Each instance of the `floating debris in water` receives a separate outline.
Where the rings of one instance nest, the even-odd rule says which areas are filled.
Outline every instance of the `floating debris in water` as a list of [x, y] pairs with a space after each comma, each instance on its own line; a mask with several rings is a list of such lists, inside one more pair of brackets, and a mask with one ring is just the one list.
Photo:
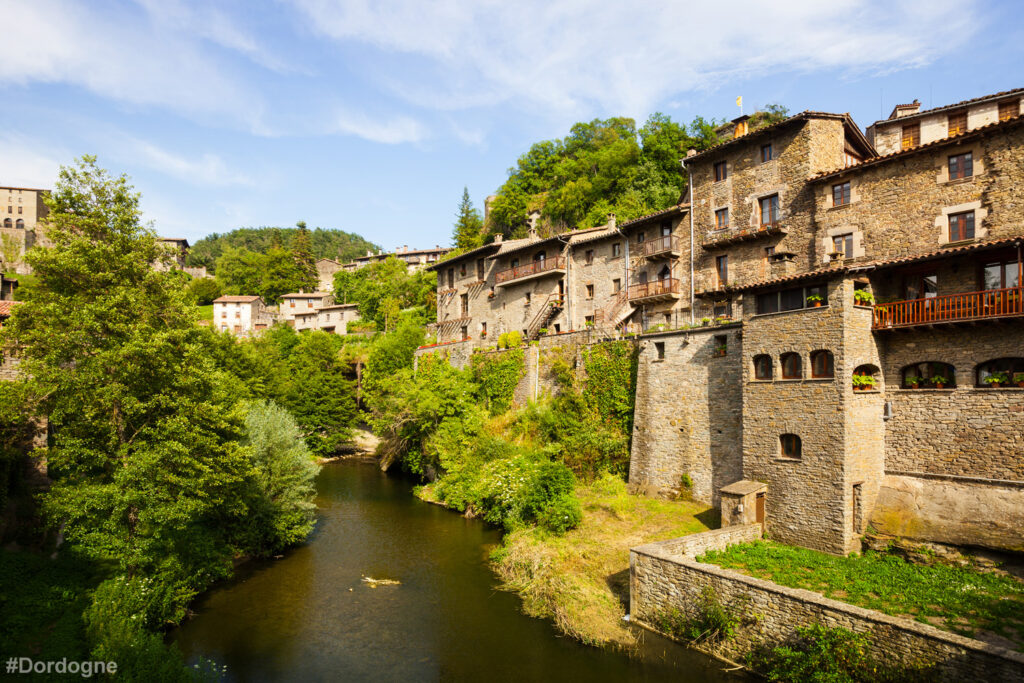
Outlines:
[[379, 585], [399, 585], [402, 583], [398, 580], [386, 579], [375, 579], [371, 577], [362, 576], [362, 582], [369, 584], [371, 588], [375, 588]]

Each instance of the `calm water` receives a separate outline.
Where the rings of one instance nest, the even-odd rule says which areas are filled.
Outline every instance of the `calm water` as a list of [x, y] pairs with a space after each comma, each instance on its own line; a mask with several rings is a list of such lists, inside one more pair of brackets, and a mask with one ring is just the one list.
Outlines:
[[[518, 596], [496, 590], [496, 580], [486, 563], [487, 548], [500, 540], [497, 532], [481, 523], [414, 499], [408, 482], [381, 474], [373, 464], [341, 463], [324, 466], [318, 481], [319, 522], [310, 542], [279, 559], [246, 566], [235, 580], [210, 593], [196, 607], [197, 615], [176, 632], [176, 640], [188, 657], [205, 656], [226, 667], [228, 681], [433, 681], [437, 680], [478, 681], [727, 681], [718, 663], [648, 633], [642, 658], [634, 659], [589, 648], [557, 635], [550, 623], [521, 614]], [[362, 576], [400, 580], [402, 585], [371, 588], [360, 581]]]

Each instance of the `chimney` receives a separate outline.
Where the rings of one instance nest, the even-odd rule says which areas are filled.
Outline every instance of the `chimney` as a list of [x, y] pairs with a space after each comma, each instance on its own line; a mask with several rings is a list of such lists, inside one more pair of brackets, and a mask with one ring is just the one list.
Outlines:
[[616, 213], [608, 213], [607, 228], [616, 229]]
[[409, 248], [408, 249], [408, 245], [403, 245], [402, 251], [404, 252], [402, 253], [408, 252]]
[[501, 244], [503, 239], [503, 234], [499, 233], [495, 235], [493, 243], [496, 244]]
[[737, 118], [731, 122], [735, 124], [733, 135], [733, 139], [738, 138], [748, 133], [748, 121], [751, 117], [748, 115], [744, 115]]
[[535, 232], [537, 223], [539, 220], [541, 213], [539, 210], [535, 209], [528, 212], [527, 221], [529, 225], [531, 230]]
[[691, 157], [696, 156], [697, 152], [695, 149], [691, 148], [687, 150], [686, 158], [687, 156], [687, 158]]
[[535, 227], [531, 224], [528, 230], [528, 238], [531, 240], [536, 240], [538, 236], [537, 235], [537, 231]]
[[367, 250], [366, 255], [366, 257], [371, 257], [373, 254], [371, 250]]
[[889, 118], [890, 120], [912, 115], [919, 113], [920, 109], [920, 102], [916, 98], [912, 103], [906, 104], [900, 104], [895, 107]]
[[383, 251], [380, 249], [379, 248], [377, 256], [383, 255]]

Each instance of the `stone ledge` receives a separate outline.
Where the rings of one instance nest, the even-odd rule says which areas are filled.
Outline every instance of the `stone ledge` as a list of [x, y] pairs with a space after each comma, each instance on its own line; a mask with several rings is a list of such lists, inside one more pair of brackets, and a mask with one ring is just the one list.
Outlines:
[[828, 304], [823, 304], [822, 306], [816, 307], [806, 307], [784, 311], [779, 311], [768, 313], [756, 314], [749, 316], [752, 321], [757, 319], [768, 318], [776, 316], [800, 313], [812, 311], [816, 311], [820, 312], [824, 311], [831, 310], [831, 306]]
[[896, 476], [910, 478], [915, 478], [963, 483], [976, 484], [990, 486], [1024, 489], [1024, 481], [1018, 480], [1008, 480], [937, 473], [917, 472], [911, 472], [887, 470], [883, 473], [887, 476]]

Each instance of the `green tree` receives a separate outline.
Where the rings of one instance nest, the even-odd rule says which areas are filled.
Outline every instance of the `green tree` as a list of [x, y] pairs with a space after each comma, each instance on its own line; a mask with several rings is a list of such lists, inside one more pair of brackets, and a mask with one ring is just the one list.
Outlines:
[[305, 291], [316, 291], [318, 283], [318, 276], [316, 268], [316, 260], [312, 253], [311, 235], [304, 221], [298, 221], [297, 226], [297, 232], [294, 237], [292, 249], [293, 256], [297, 265], [301, 281], [298, 286]]
[[249, 249], [238, 247], [227, 247], [217, 261], [216, 266], [216, 278], [224, 294], [233, 295], [251, 295], [259, 292], [262, 287], [264, 260], [262, 255]]
[[479, 212], [473, 205], [468, 192], [468, 188], [464, 187], [462, 198], [460, 202], [454, 226], [452, 241], [455, 248], [469, 250], [483, 245], [483, 220]]
[[22, 370], [40, 413], [49, 416], [53, 443], [45, 452], [55, 482], [42, 499], [47, 516], [84, 555], [111, 563], [127, 577], [143, 575], [157, 579], [169, 595], [161, 618], [173, 621], [181, 616], [186, 600], [229, 571], [233, 549], [227, 541], [228, 531], [246, 511], [239, 493], [251, 460], [238, 442], [242, 434], [242, 416], [234, 399], [224, 391], [195, 321], [195, 309], [176, 275], [149, 267], [160, 251], [154, 233], [139, 224], [138, 197], [124, 176], [115, 178], [96, 166], [95, 157], [85, 156], [73, 167], [62, 167], [48, 204], [47, 234], [52, 246], [35, 246], [25, 257], [39, 279], [33, 298], [18, 307], [0, 334], [0, 342], [20, 348]]
[[341, 340], [337, 335], [316, 331], [301, 334], [288, 359], [291, 382], [284, 403], [298, 423], [310, 450], [319, 455], [332, 455], [351, 439], [356, 413], [355, 395], [352, 383], [346, 376], [347, 368], [340, 356]]
[[422, 309], [421, 324], [436, 319], [436, 274], [432, 271], [409, 271], [405, 263], [391, 255], [386, 260], [376, 262], [355, 271], [337, 271], [334, 281], [334, 294], [340, 300], [358, 304], [361, 318], [375, 323], [378, 330], [391, 329], [396, 318], [395, 305], [400, 311], [414, 307]]
[[218, 298], [222, 295], [221, 287], [217, 280], [210, 278], [195, 278], [189, 282], [188, 289], [189, 293], [194, 297], [199, 305], [208, 305]]

